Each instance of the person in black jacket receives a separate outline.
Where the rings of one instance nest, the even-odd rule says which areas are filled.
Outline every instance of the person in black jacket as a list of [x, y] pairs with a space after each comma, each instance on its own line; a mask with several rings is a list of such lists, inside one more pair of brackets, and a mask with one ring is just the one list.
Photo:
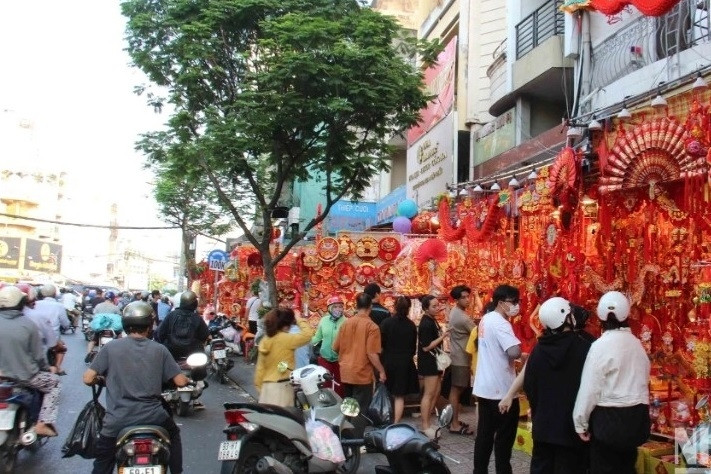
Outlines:
[[533, 447], [530, 472], [538, 474], [584, 474], [588, 468], [588, 449], [575, 432], [572, 415], [584, 365], [591, 344], [576, 334], [574, 330], [576, 324], [570, 303], [562, 297], [554, 297], [544, 302], [539, 309], [539, 317], [545, 329], [531, 353], [526, 364], [523, 387], [531, 407]]
[[187, 357], [195, 352], [204, 352], [204, 346], [209, 336], [208, 328], [205, 322], [196, 311], [198, 304], [197, 295], [191, 291], [184, 291], [180, 297], [179, 307], [168, 314], [157, 329], [158, 341], [165, 345], [176, 360]]
[[372, 305], [370, 315], [371, 320], [379, 327], [384, 320], [391, 316], [391, 314], [385, 307], [380, 304], [381, 287], [375, 283], [371, 283], [366, 285], [363, 292], [369, 295], [372, 299]]

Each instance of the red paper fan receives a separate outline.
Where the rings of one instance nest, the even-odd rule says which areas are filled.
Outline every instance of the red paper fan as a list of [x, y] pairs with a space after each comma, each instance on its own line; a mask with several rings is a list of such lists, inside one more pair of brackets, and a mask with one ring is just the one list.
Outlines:
[[431, 259], [441, 263], [447, 260], [447, 251], [446, 244], [441, 240], [430, 238], [425, 241], [415, 252], [415, 261], [420, 264], [424, 263]]

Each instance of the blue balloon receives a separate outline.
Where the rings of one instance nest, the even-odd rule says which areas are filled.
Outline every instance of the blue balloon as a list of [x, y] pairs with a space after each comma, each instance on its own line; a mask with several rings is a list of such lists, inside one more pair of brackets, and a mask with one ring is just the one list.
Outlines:
[[412, 224], [410, 220], [406, 217], [402, 216], [397, 216], [393, 221], [393, 231], [406, 234], [411, 232]]
[[397, 212], [399, 216], [402, 216], [410, 219], [416, 216], [418, 212], [417, 205], [414, 200], [410, 199], [405, 199], [398, 204]]

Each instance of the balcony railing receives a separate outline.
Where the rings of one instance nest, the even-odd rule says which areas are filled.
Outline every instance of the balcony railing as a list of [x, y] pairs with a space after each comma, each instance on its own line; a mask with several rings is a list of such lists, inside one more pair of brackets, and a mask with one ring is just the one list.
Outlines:
[[593, 49], [592, 56], [592, 88], [603, 87], [635, 71], [664, 58], [669, 58], [682, 51], [711, 40], [709, 14], [710, 0], [683, 0], [668, 13], [660, 17], [641, 17], [615, 33]]
[[559, 10], [564, 0], [549, 0], [529, 15], [516, 25], [516, 58], [517, 60], [527, 54], [548, 38], [564, 34], [564, 13]]

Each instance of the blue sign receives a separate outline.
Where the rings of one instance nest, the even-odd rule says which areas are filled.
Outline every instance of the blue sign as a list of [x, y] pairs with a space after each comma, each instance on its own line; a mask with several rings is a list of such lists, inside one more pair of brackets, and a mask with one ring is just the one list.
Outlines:
[[335, 233], [339, 231], [363, 231], [375, 225], [375, 203], [369, 202], [337, 201], [332, 207], [329, 213], [327, 221], [327, 229], [329, 233]]
[[210, 270], [224, 271], [224, 267], [229, 259], [228, 254], [224, 251], [217, 249], [210, 251], [207, 258], [209, 267]]
[[397, 214], [397, 208], [399, 203], [407, 198], [406, 193], [406, 186], [402, 185], [381, 199], [376, 205], [376, 221], [378, 225], [393, 221]]

